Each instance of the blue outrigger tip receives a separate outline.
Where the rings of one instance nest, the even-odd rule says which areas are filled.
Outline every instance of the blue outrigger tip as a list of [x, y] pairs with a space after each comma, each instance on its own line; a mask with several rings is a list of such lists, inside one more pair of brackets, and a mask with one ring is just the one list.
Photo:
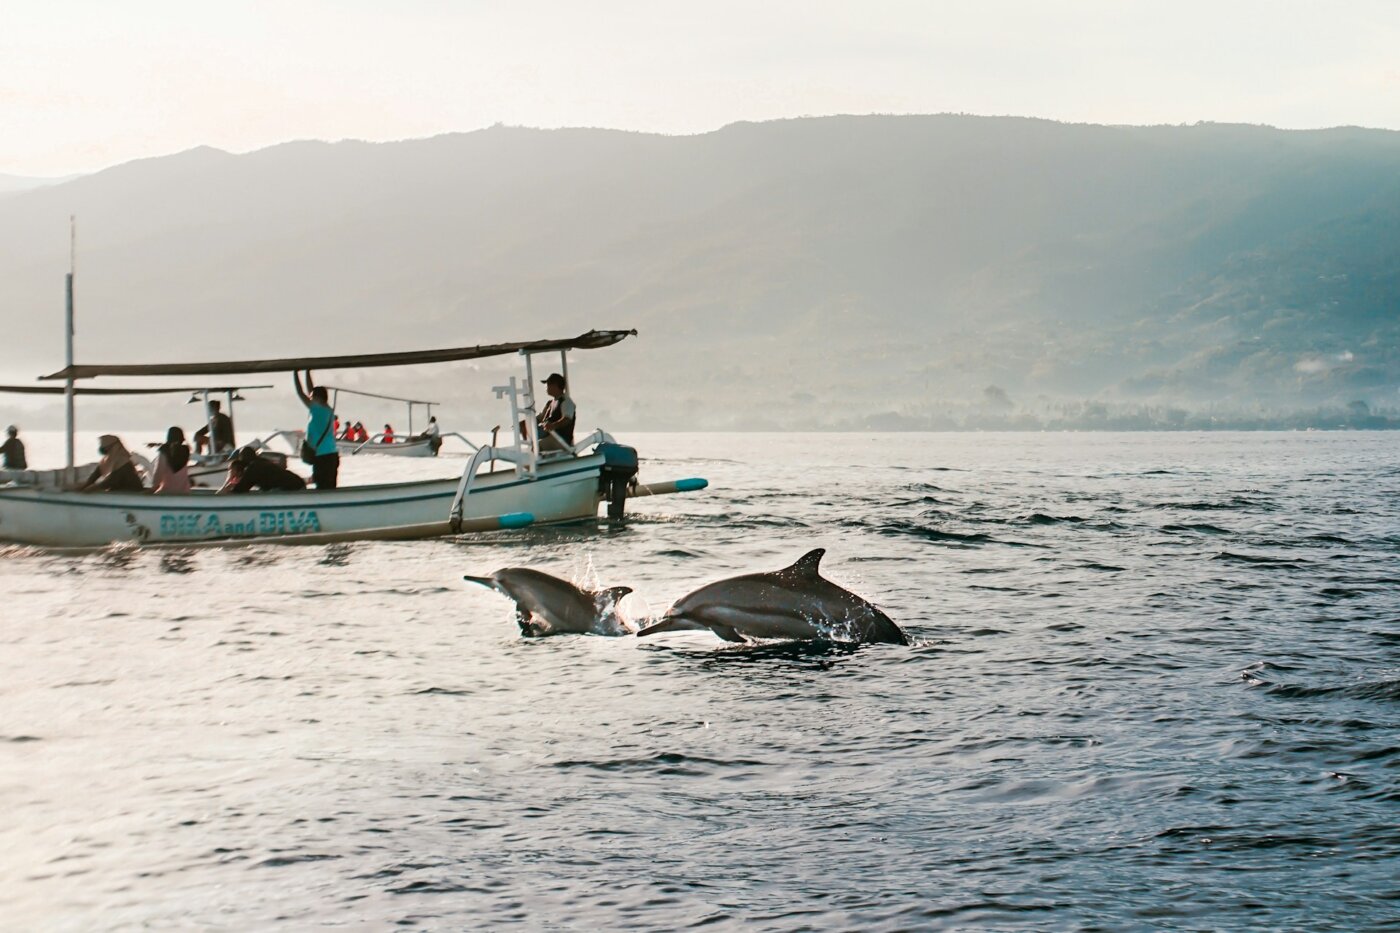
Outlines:
[[502, 514], [498, 519], [499, 527], [503, 529], [515, 529], [527, 527], [535, 522], [535, 517], [532, 513], [524, 512]]
[[701, 490], [707, 488], [708, 484], [708, 480], [703, 478], [686, 478], [675, 481], [675, 487], [677, 492], [685, 492]]

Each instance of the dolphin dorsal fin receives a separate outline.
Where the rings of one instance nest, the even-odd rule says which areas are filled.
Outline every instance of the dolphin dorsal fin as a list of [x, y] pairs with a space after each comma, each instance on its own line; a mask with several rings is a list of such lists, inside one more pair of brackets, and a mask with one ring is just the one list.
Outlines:
[[815, 579], [820, 576], [819, 569], [820, 562], [825, 553], [825, 548], [817, 548], [808, 552], [785, 570], [802, 578]]
[[600, 604], [609, 603], [615, 604], [621, 600], [624, 596], [633, 592], [633, 588], [626, 586], [616, 586], [604, 589], [593, 594], [596, 602]]

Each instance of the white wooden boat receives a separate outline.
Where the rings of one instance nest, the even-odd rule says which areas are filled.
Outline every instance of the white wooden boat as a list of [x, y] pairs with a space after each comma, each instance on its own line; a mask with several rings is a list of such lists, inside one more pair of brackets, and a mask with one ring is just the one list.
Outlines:
[[[451, 513], [461, 480], [452, 479], [357, 486], [325, 491], [266, 492], [226, 495], [197, 490], [188, 495], [153, 495], [146, 493], [82, 493], [23, 485], [0, 487], [0, 539], [49, 547], [100, 547], [110, 543], [169, 544], [220, 540], [232, 543], [273, 538], [300, 539], [310, 543], [368, 539], [433, 537], [455, 533]], [[596, 516], [601, 498], [599, 477], [607, 457], [602, 452], [542, 463], [534, 476], [520, 477], [514, 469], [503, 469], [477, 476], [455, 527], [465, 532], [506, 529], [537, 523], [577, 520]]]
[[117, 542], [176, 546], [251, 542], [322, 543], [334, 541], [431, 537], [597, 517], [601, 502], [608, 501], [610, 517], [620, 517], [626, 497], [704, 489], [702, 478], [637, 486], [637, 453], [599, 430], [564, 452], [539, 456], [533, 389], [533, 355], [557, 352], [566, 373], [569, 350], [607, 348], [636, 331], [591, 331], [576, 338], [402, 353], [182, 364], [70, 365], [45, 379], [64, 379], [69, 402], [68, 447], [71, 464], [73, 383], [76, 379], [149, 375], [168, 376], [259, 373], [406, 365], [514, 354], [524, 357], [526, 379], [492, 387], [497, 398], [509, 400], [512, 437], [508, 443], [478, 446], [460, 478], [307, 490], [218, 495], [200, 488], [188, 494], [155, 496], [148, 493], [81, 493], [62, 486], [80, 477], [74, 466], [0, 486], [0, 541], [49, 547], [90, 548]]

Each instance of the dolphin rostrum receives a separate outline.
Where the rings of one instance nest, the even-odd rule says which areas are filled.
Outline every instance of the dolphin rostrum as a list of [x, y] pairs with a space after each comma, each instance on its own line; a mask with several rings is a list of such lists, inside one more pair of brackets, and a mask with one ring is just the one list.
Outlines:
[[630, 587], [622, 586], [608, 588], [597, 592], [585, 591], [569, 582], [542, 572], [525, 568], [505, 568], [486, 577], [464, 576], [465, 580], [493, 589], [515, 601], [518, 621], [523, 636], [540, 637], [557, 634], [595, 634], [615, 636], [632, 634], [632, 630], [617, 615], [617, 605], [621, 598], [632, 591]]
[[727, 641], [740, 642], [755, 639], [823, 640], [909, 644], [908, 636], [878, 608], [851, 592], [822, 577], [818, 568], [825, 549], [813, 549], [789, 567], [773, 572], [748, 574], [717, 581], [690, 593], [671, 607], [661, 620], [640, 630], [639, 637], [666, 631], [708, 629]]

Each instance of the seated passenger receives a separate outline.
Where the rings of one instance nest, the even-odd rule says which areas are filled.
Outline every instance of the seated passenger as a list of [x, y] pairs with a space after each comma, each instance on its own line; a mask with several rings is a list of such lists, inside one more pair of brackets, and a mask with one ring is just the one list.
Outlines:
[[[235, 444], [232, 420], [221, 412], [221, 402], [211, 400], [208, 404], [214, 429], [214, 442], [211, 452], [218, 453], [232, 450]], [[209, 445], [209, 424], [207, 423], [194, 433], [196, 452], [202, 454]]]
[[190, 450], [185, 441], [183, 430], [177, 426], [173, 426], [168, 429], [166, 442], [158, 447], [152, 482], [152, 492], [157, 495], [174, 494], [188, 494], [192, 488], [188, 470], [190, 458]]
[[27, 470], [27, 463], [24, 444], [18, 437], [19, 430], [16, 426], [10, 425], [6, 431], [7, 437], [4, 443], [0, 447], [0, 455], [4, 456], [0, 463], [1, 468], [14, 470]]
[[391, 425], [385, 424], [381, 443], [390, 444], [394, 443], [394, 431]]
[[355, 441], [356, 437], [356, 433], [355, 424], [347, 420], [343, 424], [343, 431], [337, 436], [341, 440], [351, 442]]
[[306, 480], [291, 471], [259, 457], [251, 447], [242, 447], [230, 463], [227, 481], [217, 494], [244, 493], [257, 489], [266, 491], [277, 490], [305, 490]]
[[554, 451], [572, 449], [576, 416], [576, 407], [574, 401], [568, 396], [564, 376], [554, 372], [544, 381], [550, 400], [537, 416], [540, 436], [540, 452]]
[[99, 452], [101, 456], [97, 469], [79, 489], [84, 492], [116, 491], [139, 492], [144, 491], [141, 479], [129, 453], [119, 438], [112, 435], [102, 435], [99, 439]]

